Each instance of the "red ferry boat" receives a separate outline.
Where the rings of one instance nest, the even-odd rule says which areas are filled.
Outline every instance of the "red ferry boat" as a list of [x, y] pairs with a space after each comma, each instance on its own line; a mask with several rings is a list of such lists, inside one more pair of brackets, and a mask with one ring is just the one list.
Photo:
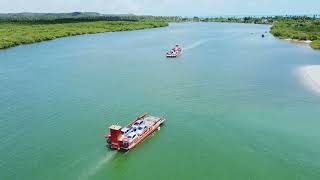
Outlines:
[[109, 144], [111, 149], [122, 150], [129, 150], [131, 149], [148, 137], [154, 132], [157, 130], [160, 130], [160, 125], [164, 124], [165, 118], [161, 117], [150, 116], [149, 113], [145, 113], [137, 118], [126, 126], [127, 127], [122, 127], [118, 125], [113, 125], [109, 127], [110, 132], [105, 136], [106, 139], [108, 144]]
[[172, 51], [167, 52], [166, 55], [167, 58], [175, 58], [181, 55], [182, 53], [182, 49], [180, 45], [178, 44], [177, 43], [175, 47], [170, 50]]

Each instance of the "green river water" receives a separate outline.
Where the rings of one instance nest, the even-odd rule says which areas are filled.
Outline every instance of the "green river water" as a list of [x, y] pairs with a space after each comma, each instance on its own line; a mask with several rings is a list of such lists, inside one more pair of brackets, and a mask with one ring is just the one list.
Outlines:
[[[57, 180], [83, 179], [112, 180], [138, 179], [187, 180], [200, 179], [237, 180], [320, 180], [320, 97], [305, 87], [297, 75], [296, 70], [303, 65], [320, 63], [320, 52], [312, 50], [308, 46], [289, 43], [275, 38], [269, 32], [263, 40], [260, 35], [269, 30], [270, 26], [257, 25], [210, 23], [182, 23], [163, 28], [125, 32], [106, 33], [63, 38], [51, 41], [22, 46], [0, 51], [0, 179]], [[104, 135], [107, 131], [107, 127], [113, 123], [124, 125], [144, 112], [149, 112], [153, 115], [166, 117], [167, 121], [157, 133], [129, 152], [121, 153], [109, 150], [105, 145]], [[176, 43], [180, 43], [184, 49], [184, 54], [176, 59], [165, 59], [164, 54]]]

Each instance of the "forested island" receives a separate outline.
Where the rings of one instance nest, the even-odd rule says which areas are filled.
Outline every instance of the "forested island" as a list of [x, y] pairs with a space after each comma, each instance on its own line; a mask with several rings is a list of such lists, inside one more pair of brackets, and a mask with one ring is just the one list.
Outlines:
[[320, 49], [320, 15], [306, 16], [275, 16], [257, 17], [253, 16], [245, 17], [216, 17], [210, 18], [192, 17], [194, 18], [175, 16], [138, 16], [130, 14], [116, 15], [108, 15], [91, 12], [74, 12], [72, 13], [18, 13], [0, 14], [0, 49], [8, 48], [19, 45], [55, 39], [61, 37], [105, 32], [122, 31], [161, 27], [168, 26], [168, 22], [222, 22], [243, 23], [266, 24], [272, 25], [271, 32], [273, 35], [282, 39], [288, 39], [305, 41], [308, 40], [312, 41], [309, 45], [315, 49]]

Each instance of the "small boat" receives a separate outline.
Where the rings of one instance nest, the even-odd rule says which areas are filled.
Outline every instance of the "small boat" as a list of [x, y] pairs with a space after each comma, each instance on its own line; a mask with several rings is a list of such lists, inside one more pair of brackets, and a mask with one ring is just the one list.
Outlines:
[[126, 126], [122, 127], [118, 125], [113, 125], [109, 127], [109, 133], [105, 136], [107, 143], [110, 147], [111, 149], [120, 150], [129, 150], [133, 148], [144, 140], [157, 130], [160, 130], [160, 126], [164, 123], [165, 119], [162, 117], [157, 117], [149, 115], [149, 113], [145, 113], [134, 120]]
[[261, 37], [264, 38], [265, 36], [266, 35], [262, 34]]
[[167, 52], [166, 55], [167, 58], [175, 58], [181, 55], [182, 53], [182, 47], [181, 49], [180, 44], [179, 46], [177, 43], [175, 47], [170, 50], [172, 51]]

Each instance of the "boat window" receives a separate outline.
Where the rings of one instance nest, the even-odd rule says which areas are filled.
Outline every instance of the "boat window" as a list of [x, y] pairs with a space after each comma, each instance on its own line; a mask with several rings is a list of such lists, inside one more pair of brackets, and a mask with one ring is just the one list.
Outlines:
[[132, 139], [136, 136], [136, 135], [137, 134], [133, 135]]
[[138, 127], [139, 130], [142, 130], [144, 128], [142, 127]]

